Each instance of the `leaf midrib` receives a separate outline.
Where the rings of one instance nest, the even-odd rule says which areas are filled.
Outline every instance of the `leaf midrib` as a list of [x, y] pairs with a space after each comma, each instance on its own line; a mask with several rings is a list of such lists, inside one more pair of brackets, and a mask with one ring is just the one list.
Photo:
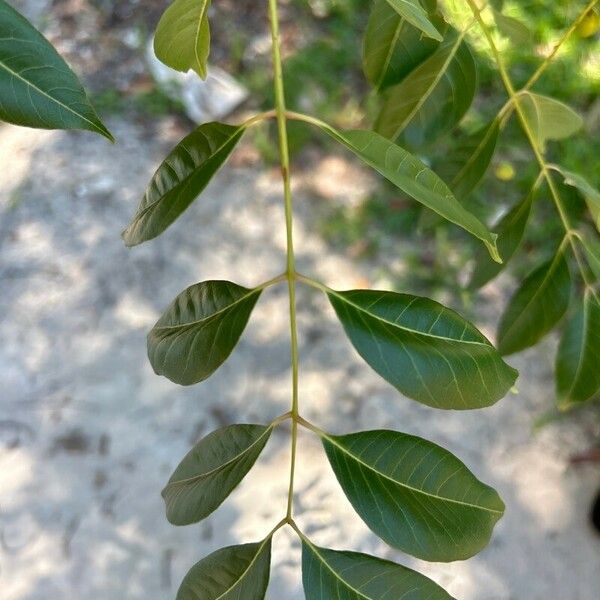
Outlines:
[[362, 460], [339, 443], [333, 438], [326, 434], [321, 435], [344, 453], [366, 468], [372, 471], [377, 475], [411, 491], [418, 494], [421, 494], [434, 499], [447, 502], [496, 514], [502, 515], [504, 511], [501, 511], [462, 501], [436, 495], [414, 487], [402, 482], [396, 480], [375, 468]]

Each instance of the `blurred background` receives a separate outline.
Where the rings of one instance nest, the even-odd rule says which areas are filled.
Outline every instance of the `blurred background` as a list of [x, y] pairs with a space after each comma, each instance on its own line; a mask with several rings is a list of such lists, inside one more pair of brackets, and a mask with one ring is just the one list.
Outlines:
[[[194, 281], [225, 278], [249, 286], [278, 274], [284, 267], [285, 235], [275, 133], [268, 125], [254, 128], [198, 202], [158, 240], [127, 251], [119, 238], [157, 165], [201, 115], [238, 121], [272, 104], [269, 37], [265, 1], [221, 0], [212, 3], [212, 101], [183, 78], [173, 78], [148, 57], [152, 32], [167, 3], [163, 0], [8, 0], [40, 28], [84, 80], [95, 105], [117, 139], [116, 146], [92, 134], [33, 131], [0, 124], [0, 600], [173, 598], [182, 577], [197, 560], [223, 545], [260, 540], [282, 516], [289, 468], [288, 433], [279, 429], [250, 475], [216, 513], [198, 526], [174, 529], [165, 519], [160, 491], [188, 447], [217, 427], [234, 422], [266, 422], [289, 409], [290, 385], [286, 289], [276, 287], [265, 292], [235, 353], [209, 381], [183, 389], [153, 374], [145, 355], [145, 335], [171, 299]], [[329, 470], [317, 440], [305, 432], [301, 437], [296, 503], [299, 523], [320, 545], [375, 553], [420, 569], [462, 600], [593, 599], [600, 585], [600, 540], [589, 515], [600, 481], [600, 466], [584, 459], [597, 444], [600, 431], [597, 404], [564, 416], [554, 412], [553, 358], [557, 341], [553, 337], [509, 360], [522, 373], [516, 390], [493, 408], [464, 414], [439, 412], [402, 398], [357, 358], [325, 300], [313, 290], [300, 289], [301, 403], [305, 417], [334, 432], [390, 427], [426, 437], [452, 450], [484, 481], [498, 488], [508, 507], [488, 548], [470, 562], [427, 564], [392, 551], [372, 535], [353, 512]], [[484, 251], [457, 228], [435, 221], [315, 131], [292, 123], [298, 269], [339, 288], [369, 287], [425, 294], [456, 308], [491, 337], [516, 280], [554, 248], [561, 231], [549, 202], [538, 201], [527, 237], [513, 268], [475, 294], [463, 290], [475, 254]], [[366, 0], [290, 0], [281, 4], [288, 104], [341, 127], [369, 126], [378, 108], [361, 71], [361, 38], [372, 3]], [[587, 123], [582, 134], [549, 147], [550, 158], [600, 184], [600, 56], [597, 20], [577, 30], [535, 88], [575, 107]], [[490, 173], [469, 201], [470, 209], [489, 222], [527, 193], [537, 172], [526, 142], [513, 122], [504, 132]], [[504, 48], [514, 80], [523, 84], [583, 7], [583, 1], [505, 1], [508, 13], [523, 18], [533, 31], [532, 45]], [[443, 151], [493, 117], [504, 101], [501, 85], [478, 38], [480, 82], [476, 104]], [[276, 535], [269, 599], [300, 599], [299, 544], [287, 530]]]

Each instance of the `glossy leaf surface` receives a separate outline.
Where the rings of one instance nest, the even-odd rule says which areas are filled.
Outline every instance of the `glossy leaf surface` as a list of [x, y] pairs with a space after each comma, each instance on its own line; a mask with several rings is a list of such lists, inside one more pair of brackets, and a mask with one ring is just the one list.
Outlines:
[[307, 600], [323, 600], [327, 599], [348, 600], [390, 600], [398, 598], [404, 600], [452, 600], [452, 597], [433, 581], [415, 571], [393, 562], [365, 554], [345, 551], [336, 551], [317, 546], [304, 538], [302, 546], [302, 568], [304, 592]]
[[241, 138], [245, 130], [244, 126], [233, 126], [214, 122], [202, 125], [182, 140], [167, 156], [154, 175], [131, 223], [123, 233], [123, 238], [127, 246], [133, 246], [157, 237], [173, 223], [189, 206], [206, 187], [214, 175], [224, 163]]
[[382, 291], [356, 290], [343, 292], [329, 291], [328, 296], [350, 340], [360, 355], [374, 370], [406, 396], [429, 406], [444, 409], [473, 409], [491, 405], [503, 397], [513, 385], [517, 375], [515, 370], [506, 365], [490, 342], [472, 325], [455, 312], [428, 298]]
[[206, 379], [228, 358], [238, 341], [246, 325], [250, 315], [261, 293], [261, 289], [249, 289], [227, 281], [208, 281], [190, 286], [174, 300], [148, 335], [148, 355], [155, 372], [181, 385], [191, 385]]
[[500, 260], [496, 246], [496, 236], [489, 231], [482, 222], [465, 209], [461, 205], [444, 182], [436, 174], [417, 158], [399, 146], [374, 132], [363, 130], [338, 131], [322, 123], [322, 128], [335, 139], [347, 147], [362, 160], [381, 174], [400, 189], [415, 199], [451, 222], [461, 227], [484, 242], [494, 260]]
[[178, 71], [185, 72], [193, 68], [203, 80], [207, 75], [207, 62], [210, 51], [210, 29], [208, 17], [208, 10], [211, 4], [210, 0], [175, 0], [167, 9], [158, 23], [154, 41], [154, 49], [157, 57], [166, 65]]
[[112, 136], [102, 123], [89, 101], [84, 90], [76, 76], [46, 38], [33, 27], [31, 23], [4, 1], [0, 0], [0, 120], [22, 126], [46, 129], [82, 129], [98, 133], [113, 141]]
[[440, 33], [431, 22], [427, 13], [423, 8], [419, 0], [386, 0], [391, 7], [402, 17], [415, 27], [421, 30], [428, 37], [441, 41], [442, 37]]
[[424, 560], [445, 562], [469, 558], [485, 547], [489, 541], [494, 526], [504, 513], [504, 504], [495, 490], [479, 481], [462, 462], [446, 450], [424, 439], [392, 431], [381, 430], [363, 432], [340, 436], [323, 436], [323, 443], [329, 460], [341, 486], [356, 511], [370, 528], [388, 544]]
[[178, 592], [176, 600], [263, 600], [267, 590], [270, 574], [271, 546], [271, 536], [261, 542], [228, 547], [219, 550], [208, 556], [196, 564], [188, 573], [184, 579]]
[[475, 63], [469, 47], [457, 37], [456, 33], [448, 33], [445, 40], [434, 53], [414, 70], [399, 84], [389, 89], [385, 102], [377, 119], [375, 130], [389, 140], [397, 140], [402, 133], [403, 140], [413, 145], [431, 144], [437, 138], [448, 132], [458, 124], [472, 103], [475, 93], [477, 81], [477, 75]]
[[571, 292], [571, 279], [568, 265], [562, 252], [558, 252], [553, 259], [543, 264], [528, 275], [510, 301], [501, 319], [498, 330], [498, 350], [505, 355], [514, 353], [534, 345], [556, 325], [568, 308]]
[[272, 432], [272, 427], [257, 425], [232, 425], [220, 429], [210, 434], [203, 439], [189, 452], [176, 469], [162, 493], [166, 504], [167, 518], [173, 525], [187, 525], [201, 521], [218, 508], [250, 470], [265, 446]]
[[398, 83], [427, 58], [438, 48], [439, 42], [430, 38], [424, 38], [421, 31], [413, 26], [384, 0], [376, 0], [368, 22], [364, 38], [363, 59], [364, 72], [368, 80], [376, 89], [381, 90]]
[[594, 397], [600, 389], [600, 302], [595, 292], [587, 292], [582, 304], [569, 320], [560, 342], [556, 362], [556, 386], [560, 405], [564, 407], [583, 402]]

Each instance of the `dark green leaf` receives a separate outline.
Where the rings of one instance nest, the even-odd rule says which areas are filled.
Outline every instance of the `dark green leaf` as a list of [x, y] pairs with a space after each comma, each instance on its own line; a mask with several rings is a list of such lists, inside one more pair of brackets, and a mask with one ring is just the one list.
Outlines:
[[520, 246], [530, 215], [536, 189], [532, 189], [530, 193], [520, 202], [515, 205], [500, 221], [494, 230], [498, 235], [497, 243], [500, 255], [503, 261], [502, 265], [493, 261], [486, 254], [480, 253], [477, 257], [474, 269], [470, 279], [470, 287], [474, 289], [480, 288], [497, 276], [506, 266]]
[[580, 240], [584, 250], [587, 262], [597, 282], [600, 281], [600, 241], [594, 237], [586, 235], [587, 236], [582, 236]]
[[341, 486], [356, 511], [370, 528], [387, 543], [412, 555], [426, 560], [445, 562], [469, 558], [485, 547], [489, 541], [494, 525], [503, 515], [504, 505], [495, 490], [479, 481], [460, 460], [446, 450], [424, 439], [397, 432], [381, 430], [338, 436], [324, 435], [323, 443], [330, 462]]
[[484, 176], [488, 169], [494, 154], [499, 134], [499, 124], [497, 118], [485, 127], [453, 146], [452, 151], [436, 162], [435, 169], [438, 175], [446, 182], [457, 198], [464, 199], [473, 191]]
[[352, 344], [367, 363], [386, 380], [408, 397], [435, 408], [450, 409], [473, 409], [491, 405], [503, 397], [515, 382], [517, 372], [505, 364], [491, 343], [473, 326], [456, 313], [429, 299], [410, 295], [391, 292], [364, 290], [338, 292], [330, 290], [328, 296]]
[[176, 469], [162, 493], [166, 504], [167, 518], [173, 525], [187, 525], [201, 521], [218, 508], [251, 469], [270, 437], [273, 428], [260, 425], [233, 425], [219, 429], [203, 439], [189, 452]]
[[567, 407], [593, 398], [600, 389], [600, 302], [595, 292], [587, 291], [582, 305], [572, 316], [568, 322], [560, 342], [556, 362], [556, 381], [557, 393], [561, 407]]
[[555, 165], [551, 165], [552, 168], [560, 173], [564, 178], [565, 184], [576, 188], [586, 201], [596, 227], [600, 232], [600, 191], [593, 187], [587, 179], [581, 175], [567, 170]]
[[173, 223], [189, 206], [206, 187], [217, 171], [224, 163], [245, 132], [245, 126], [232, 126], [214, 122], [202, 125], [182, 140], [171, 152], [160, 166], [154, 175], [131, 223], [123, 233], [123, 238], [127, 246], [133, 246], [157, 237]]
[[568, 308], [571, 291], [571, 279], [568, 265], [562, 251], [559, 251], [553, 259], [545, 263], [536, 269], [526, 278], [510, 301], [501, 319], [498, 331], [498, 349], [504, 355], [515, 353], [534, 345], [556, 325]]
[[403, 139], [410, 144], [418, 146], [432, 143], [440, 136], [448, 132], [458, 124], [472, 103], [477, 85], [477, 75], [475, 63], [469, 47], [454, 33], [449, 33], [444, 41], [434, 53], [414, 70], [399, 84], [389, 89], [375, 126], [376, 131], [391, 140], [396, 140], [403, 133]]
[[490, 233], [482, 223], [459, 203], [445, 183], [431, 170], [417, 158], [405, 150], [374, 132], [363, 130], [338, 131], [321, 122], [322, 129], [353, 152], [367, 164], [376, 170], [403, 191], [415, 199], [451, 222], [463, 228], [484, 242], [494, 260], [500, 261], [496, 246], [496, 235]]
[[208, 17], [208, 11], [211, 4], [210, 0], [175, 0], [167, 9], [159, 21], [155, 35], [154, 48], [157, 57], [166, 65], [178, 71], [185, 72], [191, 69], [195, 70], [203, 80], [207, 75], [207, 62], [210, 51], [210, 29]]
[[344, 551], [336, 551], [316, 546], [304, 537], [302, 547], [302, 562], [303, 584], [306, 600], [322, 600], [327, 599], [348, 600], [391, 600], [395, 599], [410, 600], [452, 600], [452, 597], [433, 581], [415, 571], [390, 561], [360, 553]]
[[441, 41], [443, 37], [430, 21], [427, 13], [423, 8], [418, 0], [386, 0], [395, 11], [415, 27], [419, 29], [429, 37]]
[[183, 385], [191, 385], [207, 379], [228, 357], [237, 343], [248, 321], [250, 315], [262, 291], [260, 288], [249, 289], [227, 281], [207, 281], [189, 287], [177, 297], [165, 312], [148, 335], [148, 353], [150, 361], [156, 373], [165, 376], [174, 382]]
[[[381, 90], [398, 83], [427, 58], [437, 49], [440, 43], [430, 38], [423, 39], [421, 31], [413, 26], [395, 10], [391, 8], [387, 0], [376, 0], [368, 22], [364, 40], [363, 59], [364, 72], [367, 78], [376, 89]], [[443, 30], [443, 21], [438, 28]]]
[[113, 141], [113, 137], [100, 120], [90, 103], [83, 88], [75, 75], [49, 42], [21, 15], [3, 0], [0, 0], [0, 120], [23, 126], [47, 129], [82, 129], [99, 133]]
[[494, 10], [493, 13], [496, 24], [501, 34], [506, 37], [512, 42], [517, 45], [530, 45], [532, 41], [532, 34], [528, 27], [523, 23], [517, 19], [510, 16], [504, 15], [499, 10]]
[[270, 573], [271, 547], [271, 535], [262, 542], [233, 546], [221, 549], [208, 556], [196, 564], [188, 573], [182, 583], [177, 595], [177, 600], [262, 600], [265, 596], [269, 581]]

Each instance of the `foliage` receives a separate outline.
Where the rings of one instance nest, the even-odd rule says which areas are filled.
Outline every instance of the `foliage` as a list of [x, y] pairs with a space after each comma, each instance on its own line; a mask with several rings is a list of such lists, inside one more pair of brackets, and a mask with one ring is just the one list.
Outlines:
[[[177, 599], [264, 598], [269, 580], [272, 537], [281, 527], [290, 526], [302, 541], [303, 586], [308, 599], [327, 598], [450, 598], [444, 590], [418, 573], [397, 564], [361, 554], [317, 547], [294, 521], [294, 483], [298, 427], [305, 427], [319, 437], [332, 469], [354, 509], [372, 531], [390, 545], [425, 561], [451, 561], [469, 558], [486, 546], [505, 507], [497, 492], [477, 479], [458, 458], [430, 441], [395, 431], [366, 431], [334, 436], [302, 418], [298, 392], [298, 335], [296, 319], [296, 285], [307, 285], [327, 296], [347, 336], [359, 355], [382, 377], [409, 398], [437, 409], [473, 410], [495, 404], [513, 387], [517, 374], [501, 357], [534, 344], [569, 314], [557, 355], [556, 376], [560, 405], [566, 407], [592, 399], [599, 391], [600, 305], [598, 295], [600, 194], [585, 176], [546, 159], [549, 144], [578, 132], [583, 120], [563, 102], [532, 89], [570, 34], [585, 26], [596, 2], [591, 2], [574, 21], [559, 44], [522, 86], [514, 85], [500, 48], [503, 38], [523, 45], [531, 38], [525, 23], [502, 11], [502, 1], [483, 7], [473, 0], [375, 0], [365, 37], [365, 73], [382, 99], [374, 131], [338, 129], [312, 116], [287, 110], [277, 0], [268, 0], [271, 29], [275, 107], [235, 126], [218, 123], [204, 123], [183, 139], [159, 166], [123, 239], [129, 247], [151, 240], [171, 226], [198, 197], [248, 129], [273, 118], [277, 123], [287, 234], [286, 272], [249, 289], [229, 281], [208, 281], [195, 284], [178, 295], [148, 335], [148, 355], [156, 372], [183, 386], [202, 382], [218, 369], [233, 351], [264, 289], [286, 282], [289, 294], [292, 386], [290, 411], [267, 424], [238, 424], [215, 431], [199, 442], [180, 463], [163, 491], [168, 520], [177, 526], [198, 523], [217, 509], [252, 468], [276, 427], [291, 421], [291, 466], [286, 514], [262, 540], [221, 549], [195, 564], [182, 582]], [[476, 288], [496, 276], [517, 251], [540, 187], [544, 185], [564, 232], [552, 255], [523, 280], [499, 324], [499, 351], [464, 317], [430, 299], [410, 294], [369, 290], [336, 290], [297, 272], [295, 264], [288, 122], [315, 126], [424, 207], [468, 233], [482, 246], [470, 285]], [[0, 118], [23, 125], [90, 129], [109, 137], [75, 78], [49, 44], [19, 14], [0, 0], [0, 27], [6, 41], [0, 43], [0, 95]], [[491, 231], [470, 209], [467, 199], [488, 172], [498, 143], [511, 120], [518, 121], [538, 166], [528, 193]], [[154, 43], [158, 57], [173, 68], [206, 74], [210, 46], [209, 1], [175, 0], [161, 18]], [[479, 55], [484, 51], [494, 60], [507, 95], [506, 103], [479, 128], [466, 135], [453, 157], [440, 156], [438, 146], [469, 112], [477, 90]], [[587, 211], [576, 211], [563, 200], [568, 189], [584, 198]], [[21, 53], [28, 44], [36, 51]]]

